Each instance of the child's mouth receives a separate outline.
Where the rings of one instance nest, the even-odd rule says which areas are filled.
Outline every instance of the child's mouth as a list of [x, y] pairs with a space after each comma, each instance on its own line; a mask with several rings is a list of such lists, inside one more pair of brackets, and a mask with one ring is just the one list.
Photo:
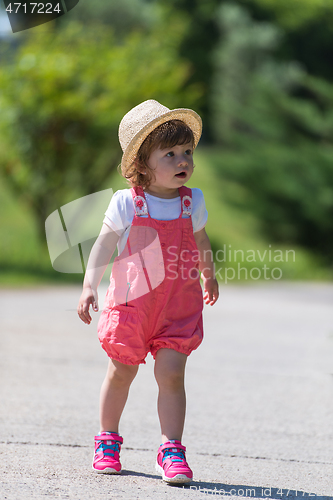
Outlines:
[[181, 178], [185, 178], [187, 174], [186, 173], [184, 170], [183, 172], [181, 172], [175, 175], [176, 177]]

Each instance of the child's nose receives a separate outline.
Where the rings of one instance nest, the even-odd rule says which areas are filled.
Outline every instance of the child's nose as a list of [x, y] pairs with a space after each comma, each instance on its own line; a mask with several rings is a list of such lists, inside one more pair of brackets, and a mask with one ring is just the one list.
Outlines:
[[188, 165], [188, 160], [187, 156], [183, 155], [181, 155], [181, 156], [178, 163], [180, 164], [178, 165]]

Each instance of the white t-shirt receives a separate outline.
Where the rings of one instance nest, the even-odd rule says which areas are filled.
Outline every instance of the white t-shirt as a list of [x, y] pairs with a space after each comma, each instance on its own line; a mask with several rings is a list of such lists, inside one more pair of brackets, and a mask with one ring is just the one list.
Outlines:
[[[130, 189], [124, 189], [115, 192], [111, 199], [108, 209], [106, 210], [103, 222], [119, 235], [118, 246], [118, 255], [120, 255], [126, 244], [130, 229], [135, 213], [132, 194]], [[181, 200], [180, 196], [170, 199], [160, 198], [149, 194], [145, 192], [149, 213], [152, 218], [159, 220], [171, 220], [176, 219], [180, 216], [181, 210]], [[203, 194], [201, 190], [197, 188], [192, 188], [192, 218], [193, 232], [197, 232], [204, 228], [207, 222], [208, 214], [206, 208]], [[183, 214], [183, 218], [188, 216]]]

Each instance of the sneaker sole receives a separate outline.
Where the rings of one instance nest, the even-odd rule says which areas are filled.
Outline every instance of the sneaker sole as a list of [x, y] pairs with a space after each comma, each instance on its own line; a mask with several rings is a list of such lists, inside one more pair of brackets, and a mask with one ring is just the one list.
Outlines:
[[169, 478], [165, 475], [164, 470], [156, 461], [155, 468], [155, 470], [162, 475], [163, 482], [164, 481], [168, 483], [187, 483], [192, 481], [192, 478], [187, 477], [185, 474], [178, 474], [175, 476], [171, 478]]
[[103, 474], [120, 474], [122, 470], [118, 471], [112, 468], [106, 468], [102, 470], [97, 469], [93, 467], [92, 468], [96, 473]]

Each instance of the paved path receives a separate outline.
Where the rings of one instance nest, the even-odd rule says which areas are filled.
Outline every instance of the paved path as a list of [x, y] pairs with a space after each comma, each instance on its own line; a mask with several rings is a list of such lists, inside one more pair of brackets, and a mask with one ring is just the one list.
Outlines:
[[186, 427], [183, 441], [188, 449], [188, 459], [196, 477], [190, 488], [169, 487], [160, 480], [154, 469], [155, 456], [160, 439], [156, 407], [156, 384], [153, 377], [153, 364], [150, 356], [133, 383], [121, 426], [124, 443], [122, 458], [124, 470], [122, 476], [98, 476], [91, 471], [93, 436], [98, 429], [98, 395], [108, 359], [98, 344], [96, 333], [97, 314], [89, 327], [80, 322], [76, 314], [76, 306], [80, 293], [79, 287], [56, 287], [21, 290], [0, 290], [0, 377], [1, 381], [0, 436], [0, 498], [10, 500], [49, 499], [201, 499], [208, 495], [279, 499], [312, 498], [333, 500], [333, 284], [279, 283], [221, 287], [221, 300], [213, 307], [205, 307], [205, 339], [201, 347], [188, 359], [186, 384], [188, 400]]

